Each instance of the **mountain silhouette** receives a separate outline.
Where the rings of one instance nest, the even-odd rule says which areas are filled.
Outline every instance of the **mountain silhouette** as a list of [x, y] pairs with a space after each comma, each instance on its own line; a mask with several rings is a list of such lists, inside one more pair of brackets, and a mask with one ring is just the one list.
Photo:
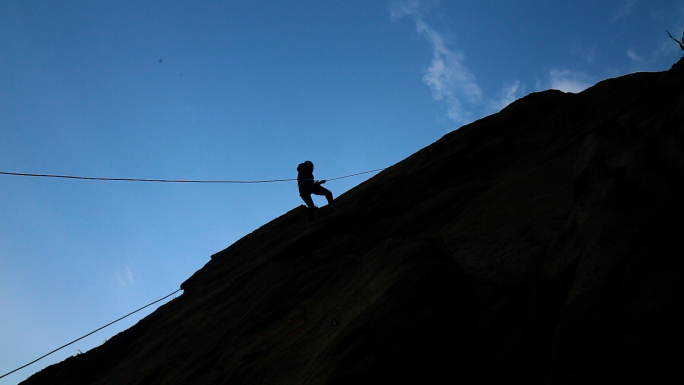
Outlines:
[[305, 207], [295, 208], [212, 256], [209, 262], [182, 284], [183, 294], [100, 346], [36, 373], [22, 384], [388, 384], [396, 382], [474, 384], [505, 383], [525, 384], [684, 383], [682, 313], [684, 294], [684, 60], [665, 72], [632, 74], [603, 81], [577, 95], [554, 90], [532, 93], [498, 112], [451, 133], [337, 198], [338, 211], [319, 210], [316, 222], [308, 222]]

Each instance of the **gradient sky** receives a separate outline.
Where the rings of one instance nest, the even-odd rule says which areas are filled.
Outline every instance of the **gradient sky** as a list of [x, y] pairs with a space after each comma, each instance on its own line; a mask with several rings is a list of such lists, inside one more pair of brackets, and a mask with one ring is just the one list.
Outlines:
[[[314, 161], [318, 180], [390, 166], [461, 126], [495, 112], [525, 94], [551, 88], [577, 93], [601, 80], [638, 71], [665, 71], [683, 55], [678, 45], [667, 36], [666, 29], [681, 38], [684, 27], [684, 0], [605, 0], [551, 1], [523, 0], [431, 1], [414, 0], [204, 1], [111, 1], [1, 0], [0, 5], [0, 171], [121, 178], [240, 180], [296, 178], [296, 164], [308, 159]], [[0, 175], [0, 376], [173, 291], [216, 253], [250, 232], [302, 203], [294, 182], [241, 185], [214, 184], [198, 185], [68, 180]], [[0, 385], [15, 384], [48, 365], [94, 347], [150, 313], [146, 311], [106, 329], [0, 381]], [[326, 186], [338, 196], [372, 174], [330, 182]]]

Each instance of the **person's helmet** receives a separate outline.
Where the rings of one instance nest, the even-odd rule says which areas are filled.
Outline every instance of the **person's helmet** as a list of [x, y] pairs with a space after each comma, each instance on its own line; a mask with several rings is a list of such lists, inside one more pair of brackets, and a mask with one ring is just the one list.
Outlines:
[[309, 172], [313, 172], [314, 168], [314, 166], [312, 162], [307, 160], [307, 161], [304, 162], [299, 164], [297, 168], [297, 171], [300, 172], [308, 171]]

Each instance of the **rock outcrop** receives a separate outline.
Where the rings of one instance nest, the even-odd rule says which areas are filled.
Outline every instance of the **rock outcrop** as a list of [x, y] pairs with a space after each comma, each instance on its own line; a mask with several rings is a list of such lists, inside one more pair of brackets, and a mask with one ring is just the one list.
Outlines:
[[576, 95], [552, 90], [527, 95], [499, 112], [449, 134], [338, 198], [338, 212], [319, 211], [317, 222], [308, 223], [304, 207], [297, 208], [267, 224], [217, 254], [183, 284], [184, 294], [101, 346], [36, 373], [23, 384], [379, 384], [412, 381], [419, 383], [522, 383], [527, 384], [684, 383], [683, 323], [684, 285], [684, 61], [666, 72], [638, 73], [604, 81]]

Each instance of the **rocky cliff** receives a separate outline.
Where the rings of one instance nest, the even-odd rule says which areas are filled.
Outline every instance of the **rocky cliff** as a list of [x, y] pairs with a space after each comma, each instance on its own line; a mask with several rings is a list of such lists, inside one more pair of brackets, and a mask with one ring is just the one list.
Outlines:
[[684, 61], [666, 72], [636, 73], [602, 82], [578, 95], [550, 90], [528, 95], [497, 113], [457, 130], [339, 197], [337, 212], [320, 211], [316, 222], [308, 223], [304, 208], [297, 208], [267, 224], [217, 254], [183, 284], [184, 294], [101, 346], [37, 373], [23, 384], [376, 384], [403, 382], [479, 384], [488, 383], [563, 384], [624, 383], [684, 383], [684, 336], [681, 310], [684, 301]]

